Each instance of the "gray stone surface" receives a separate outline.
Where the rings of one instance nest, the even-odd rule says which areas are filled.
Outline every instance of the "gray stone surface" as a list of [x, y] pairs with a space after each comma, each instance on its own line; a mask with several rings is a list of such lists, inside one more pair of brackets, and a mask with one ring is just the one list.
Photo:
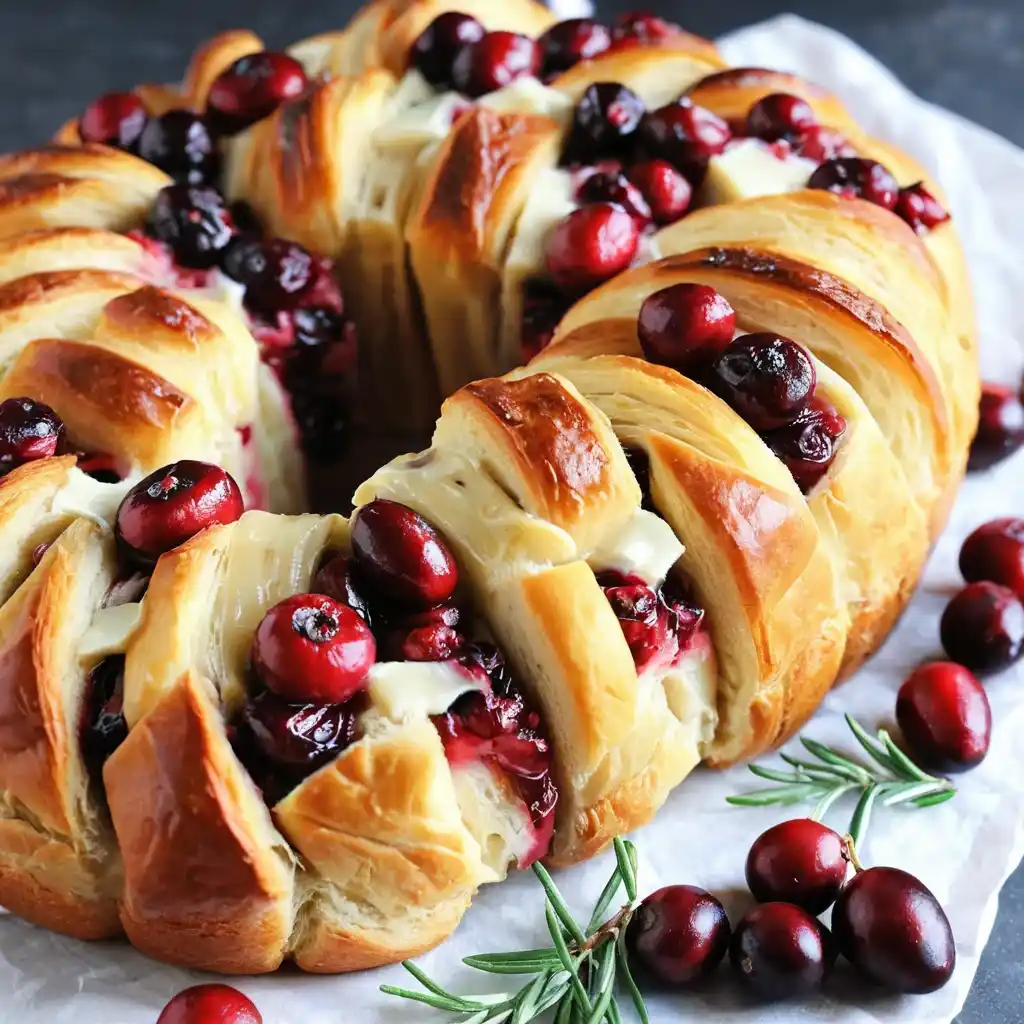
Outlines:
[[[40, 141], [65, 119], [77, 113], [92, 95], [114, 88], [126, 88], [141, 80], [170, 81], [178, 78], [193, 44], [220, 29], [252, 25], [272, 47], [344, 23], [356, 5], [353, 0], [253, 3], [249, 0], [0, 0], [0, 151]], [[830, 25], [852, 37], [885, 62], [915, 91], [1024, 145], [1024, 105], [1021, 91], [1024, 60], [1024, 8], [1020, 0], [801, 0], [781, 4], [760, 0], [722, 0], [704, 4], [649, 0], [641, 6], [675, 17], [697, 32], [710, 36], [787, 9]], [[958, 1024], [1024, 1024], [1024, 872], [1018, 872], [1003, 893], [1001, 912], [972, 993]], [[619, 0], [598, 1], [606, 15], [634, 6]]]

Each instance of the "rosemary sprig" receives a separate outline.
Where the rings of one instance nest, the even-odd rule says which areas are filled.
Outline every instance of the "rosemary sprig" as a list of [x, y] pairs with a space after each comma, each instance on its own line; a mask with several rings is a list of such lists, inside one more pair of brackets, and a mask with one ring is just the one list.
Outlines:
[[820, 821], [837, 800], [850, 793], [860, 794], [848, 830], [856, 844], [860, 845], [875, 807], [905, 804], [920, 808], [936, 805], [952, 798], [957, 791], [950, 780], [927, 774], [900, 749], [886, 730], [881, 728], [874, 738], [848, 713], [846, 720], [857, 742], [870, 758], [870, 762], [858, 761], [807, 737], [799, 737], [803, 746], [817, 761], [807, 761], [782, 752], [779, 757], [794, 770], [783, 771], [752, 764], [748, 766], [752, 773], [777, 785], [748, 793], [727, 797], [728, 802], [740, 806], [760, 806], [814, 803], [811, 817]]
[[[623, 1024], [616, 991], [617, 978], [629, 995], [642, 1024], [649, 1024], [649, 1016], [629, 966], [624, 934], [637, 902], [637, 855], [631, 841], [617, 837], [614, 844], [616, 866], [597, 903], [585, 930], [577, 923], [549, 873], [540, 863], [532, 867], [545, 893], [545, 918], [552, 941], [549, 947], [501, 953], [482, 953], [464, 959], [465, 965], [488, 974], [532, 976], [518, 992], [466, 997], [447, 991], [409, 961], [402, 964], [425, 991], [413, 991], [389, 985], [380, 987], [384, 993], [423, 1004], [457, 1015], [463, 1024], [528, 1024], [554, 1009], [556, 1024]], [[606, 915], [623, 889], [628, 901], [610, 917]]]

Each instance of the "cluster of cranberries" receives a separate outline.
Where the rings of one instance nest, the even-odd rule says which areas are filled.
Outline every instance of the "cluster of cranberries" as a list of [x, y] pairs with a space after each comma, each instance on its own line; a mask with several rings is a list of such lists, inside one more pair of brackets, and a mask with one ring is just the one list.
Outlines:
[[1012, 455], [1024, 445], [1024, 403], [1021, 392], [999, 383], [984, 383], [979, 405], [979, 425], [969, 453], [968, 469], [973, 472], [988, 469]]

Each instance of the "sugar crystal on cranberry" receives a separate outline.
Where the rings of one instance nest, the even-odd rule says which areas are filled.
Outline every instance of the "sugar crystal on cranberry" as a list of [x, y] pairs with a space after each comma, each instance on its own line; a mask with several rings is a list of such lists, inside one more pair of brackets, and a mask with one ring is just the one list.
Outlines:
[[186, 268], [207, 269], [218, 264], [235, 234], [234, 225], [220, 192], [208, 186], [172, 185], [160, 190], [147, 220], [147, 233], [170, 247], [176, 262]]
[[175, 109], [148, 120], [139, 137], [137, 145], [139, 155], [165, 172], [180, 183], [214, 183], [219, 175], [221, 160], [214, 133], [204, 116], [187, 110]]

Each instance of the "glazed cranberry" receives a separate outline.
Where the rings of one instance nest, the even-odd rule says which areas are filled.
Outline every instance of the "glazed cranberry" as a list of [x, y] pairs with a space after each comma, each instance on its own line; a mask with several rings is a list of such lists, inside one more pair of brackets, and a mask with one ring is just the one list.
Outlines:
[[593, 164], [604, 159], [624, 159], [630, 156], [635, 136], [644, 118], [645, 106], [640, 97], [626, 86], [611, 82], [601, 82], [589, 86], [580, 99], [576, 106], [563, 160], [567, 164]]
[[709, 160], [723, 151], [732, 134], [726, 122], [709, 110], [695, 105], [685, 98], [652, 111], [645, 117], [640, 129], [640, 142], [648, 157], [668, 160], [694, 184], [702, 179]]
[[611, 203], [621, 208], [633, 218], [640, 230], [644, 229], [651, 223], [652, 213], [640, 190], [621, 172], [598, 172], [587, 177], [579, 189], [578, 200], [582, 203]]
[[411, 628], [405, 633], [398, 632], [389, 639], [387, 651], [389, 660], [424, 662], [445, 661], [455, 657], [463, 645], [464, 639], [454, 628], [441, 622]]
[[673, 165], [663, 160], [651, 160], [635, 164], [628, 170], [628, 178], [639, 190], [650, 209], [654, 222], [659, 226], [665, 226], [676, 222], [688, 212], [692, 201], [693, 191], [689, 182]]
[[944, 611], [940, 625], [941, 644], [950, 658], [979, 674], [996, 673], [1016, 661], [1024, 651], [1024, 606], [1014, 592], [1008, 588], [988, 581], [971, 582], [951, 600]]
[[801, 156], [820, 164], [838, 157], [855, 157], [856, 152], [843, 135], [837, 131], [820, 125], [812, 125], [804, 129], [791, 143], [795, 152]]
[[689, 581], [685, 580], [677, 570], [673, 569], [663, 583], [659, 594], [661, 601], [670, 613], [670, 629], [674, 634], [679, 648], [684, 649], [692, 638], [697, 634], [704, 620], [705, 612], [694, 597]]
[[453, 84], [453, 66], [460, 51], [468, 45], [482, 40], [486, 33], [482, 24], [470, 15], [450, 11], [439, 15], [417, 39], [410, 52], [410, 65], [420, 73], [431, 84], [440, 88], [447, 88]]
[[361, 584], [357, 577], [354, 560], [346, 555], [338, 555], [329, 559], [318, 571], [314, 578], [312, 587], [313, 592], [325, 594], [354, 610], [368, 623], [372, 623], [369, 604], [363, 593]]
[[620, 207], [606, 203], [596, 203], [575, 210], [551, 231], [546, 247], [546, 263], [549, 274], [556, 285], [569, 295], [578, 295], [586, 292], [628, 268], [636, 255], [639, 245], [639, 231], [635, 220]]
[[121, 544], [142, 564], [151, 564], [162, 554], [183, 543], [207, 527], [235, 522], [244, 512], [244, 502], [236, 482], [225, 470], [211, 464], [190, 460], [181, 460], [153, 473], [131, 488], [119, 506], [116, 521], [116, 534]]
[[676, 639], [677, 619], [658, 594], [640, 577], [609, 570], [598, 574], [597, 579], [618, 621], [639, 673]]
[[243, 711], [243, 722], [249, 738], [261, 755], [279, 765], [311, 771], [329, 762], [355, 739], [357, 714], [352, 704], [329, 703], [325, 704], [290, 703], [270, 691], [264, 691], [247, 701]]
[[959, 569], [967, 582], [986, 580], [1008, 587], [1024, 601], [1024, 518], [1004, 518], [987, 522], [975, 530], [964, 542], [959, 557]]
[[711, 287], [699, 284], [683, 283], [653, 293], [643, 302], [638, 319], [638, 335], [644, 355], [649, 361], [674, 368], [690, 376], [698, 376], [711, 367], [732, 341], [736, 321], [735, 312], [725, 298]]
[[165, 1006], [158, 1019], [156, 1024], [262, 1024], [262, 1017], [254, 1004], [242, 993], [227, 984], [211, 983], [194, 986], [179, 993]]
[[988, 752], [992, 722], [991, 710], [986, 693], [975, 676], [963, 666], [949, 662], [936, 662], [920, 666], [908, 677], [899, 690], [896, 708], [897, 721], [911, 752], [922, 767], [939, 772], [954, 772], [966, 770], [980, 763]]
[[263, 51], [243, 56], [234, 62], [217, 77], [211, 86], [207, 101], [208, 114], [221, 132], [228, 133], [237, 132], [270, 115], [283, 103], [301, 95], [307, 86], [308, 80], [302, 64], [294, 58], [282, 52]]
[[227, 250], [224, 260], [224, 270], [231, 277], [245, 286], [245, 305], [252, 310], [272, 319], [277, 311], [296, 309], [308, 294], [316, 282], [317, 272], [314, 259], [306, 249], [294, 242], [278, 238], [262, 240], [241, 240]]
[[612, 42], [612, 32], [604, 25], [591, 19], [577, 18], [562, 21], [552, 26], [539, 40], [542, 56], [542, 71], [545, 76], [552, 76], [567, 70], [582, 61], [594, 58], [608, 50]]
[[124, 655], [114, 655], [103, 660], [90, 672], [85, 706], [83, 710], [83, 722], [81, 745], [83, 756], [93, 778], [99, 780], [104, 763], [117, 749], [127, 736], [128, 731], [123, 709]]
[[375, 661], [376, 647], [373, 635], [364, 620], [352, 609], [325, 595], [298, 594], [281, 601], [267, 612], [256, 631], [251, 655], [254, 668], [265, 686], [284, 700], [299, 703], [341, 703], [350, 699], [365, 687], [367, 674]]
[[84, 143], [100, 143], [129, 150], [136, 143], [144, 128], [148, 117], [146, 109], [139, 97], [130, 92], [113, 92], [99, 97], [86, 108], [79, 121], [79, 135]]
[[755, 103], [748, 113], [746, 123], [746, 134], [771, 142], [782, 140], [793, 140], [816, 124], [817, 119], [810, 105], [800, 97], [785, 93], [774, 93], [763, 97]]
[[956, 957], [954, 938], [948, 919], [935, 897], [917, 878], [901, 870], [889, 867], [875, 867], [857, 873], [843, 888], [832, 912], [832, 929], [840, 952], [870, 980], [895, 992], [913, 994], [933, 992], [945, 985], [953, 973]]
[[523, 362], [528, 362], [550, 344], [558, 325], [571, 304], [571, 300], [549, 282], [541, 279], [530, 279], [524, 289], [524, 301], [522, 326], [521, 357]]
[[137, 150], [142, 158], [158, 167], [179, 182], [197, 184], [215, 181], [220, 171], [220, 154], [210, 125], [203, 116], [187, 110], [172, 110], [148, 121], [138, 139]]
[[1014, 390], [1001, 384], [983, 383], [979, 409], [979, 424], [969, 452], [968, 469], [973, 472], [989, 468], [1012, 455], [1024, 444], [1024, 405]]
[[763, 440], [773, 452], [789, 469], [801, 491], [806, 494], [826, 475], [835, 457], [839, 443], [846, 431], [846, 421], [832, 404], [814, 395], [808, 406], [791, 424], [762, 434]]
[[950, 215], [941, 204], [924, 186], [922, 182], [900, 190], [895, 209], [898, 215], [904, 220], [919, 234], [925, 234], [950, 219]]
[[16, 397], [4, 400], [0, 405], [0, 473], [5, 473], [20, 465], [55, 455], [62, 449], [65, 433], [64, 423], [49, 406], [29, 398]]
[[464, 46], [457, 55], [452, 68], [452, 79], [456, 90], [473, 99], [496, 91], [522, 77], [535, 76], [539, 73], [541, 56], [539, 47], [533, 39], [519, 34], [503, 31], [486, 33], [482, 39]]
[[216, 266], [235, 234], [234, 225], [218, 190], [205, 186], [171, 185], [160, 191], [147, 219], [147, 233], [170, 247], [177, 263], [187, 268], [204, 269]]
[[634, 41], [640, 43], [654, 42], [668, 38], [681, 32], [678, 27], [667, 21], [648, 12], [630, 12], [619, 17], [614, 33], [615, 40]]
[[641, 902], [627, 925], [626, 942], [631, 968], [650, 979], [669, 986], [680, 987], [690, 985], [710, 975], [718, 966], [727, 952], [730, 938], [730, 925], [722, 904], [711, 894], [696, 886], [674, 885], [657, 890]]
[[354, 514], [351, 525], [351, 543], [360, 574], [369, 588], [396, 605], [415, 610], [424, 610], [447, 601], [452, 595], [458, 581], [458, 571], [453, 555], [440, 535], [424, 518], [407, 506], [384, 499], [377, 499], [359, 508]]
[[825, 190], [849, 197], [859, 197], [890, 210], [895, 208], [899, 194], [899, 187], [894, 177], [882, 164], [868, 159], [853, 157], [841, 157], [826, 161], [815, 170], [808, 182], [808, 188]]
[[842, 838], [831, 829], [811, 819], [801, 818], [787, 821], [768, 829], [753, 844], [746, 860], [746, 881], [754, 897], [761, 903], [776, 901], [797, 905], [812, 915], [819, 915], [833, 904], [846, 877], [848, 862]]
[[804, 348], [792, 340], [767, 332], [741, 336], [729, 344], [715, 364], [716, 386], [728, 402], [757, 430], [771, 430], [792, 423], [808, 406], [816, 386], [816, 373], [812, 359]]

